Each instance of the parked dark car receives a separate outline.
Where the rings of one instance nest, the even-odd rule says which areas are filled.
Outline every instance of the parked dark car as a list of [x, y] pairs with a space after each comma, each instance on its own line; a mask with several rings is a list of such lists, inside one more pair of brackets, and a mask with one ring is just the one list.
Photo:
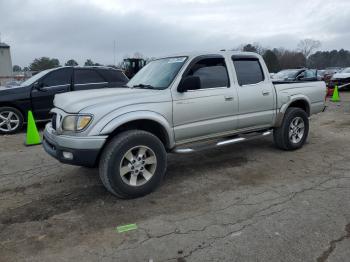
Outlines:
[[301, 68], [297, 69], [288, 69], [282, 70], [272, 76], [273, 81], [292, 81], [290, 82], [297, 81], [313, 81], [318, 80], [317, 74], [317, 70], [313, 69]]
[[122, 71], [107, 67], [61, 67], [42, 71], [24, 82], [19, 86], [10, 88], [0, 87], [0, 133], [5, 134], [15, 133], [21, 129], [26, 119], [28, 110], [32, 110], [36, 121], [46, 121], [51, 119], [49, 113], [53, 105], [54, 94], [72, 91], [124, 86], [129, 80]]

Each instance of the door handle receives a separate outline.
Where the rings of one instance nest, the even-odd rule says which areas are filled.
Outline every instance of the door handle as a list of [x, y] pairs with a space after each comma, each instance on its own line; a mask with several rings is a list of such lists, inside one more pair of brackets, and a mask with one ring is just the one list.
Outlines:
[[64, 89], [60, 89], [62, 90], [56, 90], [56, 93], [62, 93], [67, 91]]
[[235, 98], [233, 96], [225, 96], [225, 101], [231, 101]]
[[266, 96], [270, 94], [270, 91], [264, 90], [262, 92], [263, 97], [264, 96]]

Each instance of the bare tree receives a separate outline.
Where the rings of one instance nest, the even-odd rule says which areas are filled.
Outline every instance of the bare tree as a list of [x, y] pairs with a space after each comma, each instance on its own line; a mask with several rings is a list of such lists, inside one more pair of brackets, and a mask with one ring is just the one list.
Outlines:
[[133, 58], [141, 59], [144, 58], [143, 54], [139, 52], [135, 52], [133, 56]]
[[254, 41], [253, 45], [255, 48], [258, 54], [263, 55], [267, 49], [260, 44], [261, 43], [255, 42]]
[[300, 41], [297, 47], [297, 50], [300, 52], [307, 58], [312, 54], [314, 50], [318, 49], [321, 45], [321, 42], [317, 40], [307, 38]]
[[263, 55], [266, 50], [261, 44], [257, 42], [252, 42], [254, 43], [242, 44], [235, 48], [230, 49], [233, 51], [245, 51], [259, 53], [257, 54]]

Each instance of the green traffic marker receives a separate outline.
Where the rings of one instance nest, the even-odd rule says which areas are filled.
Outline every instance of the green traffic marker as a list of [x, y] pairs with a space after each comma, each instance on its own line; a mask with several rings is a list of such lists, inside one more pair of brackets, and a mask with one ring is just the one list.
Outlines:
[[128, 231], [137, 229], [137, 225], [135, 224], [127, 224], [129, 225], [125, 225], [116, 227], [117, 232], [119, 233], [126, 232]]
[[40, 135], [36, 126], [32, 111], [29, 110], [28, 112], [27, 129], [26, 139], [25, 144], [26, 146], [35, 145], [41, 144], [41, 140]]

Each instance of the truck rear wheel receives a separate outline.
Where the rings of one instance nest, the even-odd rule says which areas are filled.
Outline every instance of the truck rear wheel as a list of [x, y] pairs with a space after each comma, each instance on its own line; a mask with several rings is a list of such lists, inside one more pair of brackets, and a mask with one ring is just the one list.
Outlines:
[[22, 114], [18, 109], [11, 107], [0, 107], [0, 134], [12, 134], [17, 132], [21, 130], [23, 126], [24, 119]]
[[102, 153], [100, 160], [99, 171], [101, 180], [108, 191], [120, 198], [133, 198], [145, 195], [153, 191], [161, 182], [165, 174], [167, 162], [167, 155], [163, 144], [156, 136], [148, 132], [140, 130], [132, 130], [121, 133], [111, 140]]
[[309, 130], [309, 122], [307, 114], [305, 111], [299, 108], [292, 107], [287, 109], [281, 126], [275, 129], [273, 134], [274, 140], [275, 145], [279, 148], [285, 150], [293, 150], [301, 148], [304, 144], [307, 138]]

